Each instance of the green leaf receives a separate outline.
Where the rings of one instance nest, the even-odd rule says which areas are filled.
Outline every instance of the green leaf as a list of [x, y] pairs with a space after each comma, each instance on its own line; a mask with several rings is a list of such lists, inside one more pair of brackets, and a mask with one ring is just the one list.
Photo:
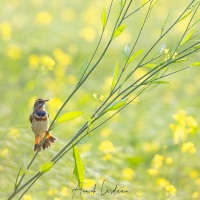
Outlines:
[[197, 49], [197, 51], [200, 50], [200, 45], [196, 45], [191, 48], [192, 49]]
[[128, 61], [128, 64], [130, 64], [133, 60], [144, 52], [144, 49], [141, 49], [136, 52], [131, 56], [130, 57]]
[[193, 10], [189, 10], [189, 12], [188, 10], [184, 16], [180, 18], [178, 22], [182, 21], [183, 20], [191, 14]]
[[[19, 186], [19, 183], [18, 182], [20, 174], [26, 174], [27, 172], [26, 164], [26, 160], [22, 163], [22, 164], [18, 172], [15, 183], [14, 188], [15, 192]], [[24, 158], [26, 159], [26, 157]], [[24, 168], [26, 169], [23, 169]]]
[[123, 24], [119, 26], [114, 32], [112, 38], [118, 37], [124, 30], [126, 26], [126, 24]]
[[176, 60], [176, 62], [183, 62], [189, 59], [187, 58], [184, 58]]
[[52, 162], [45, 162], [47, 163], [43, 163], [40, 167], [40, 172], [45, 173], [49, 171], [50, 171], [50, 170], [53, 166], [54, 163]]
[[73, 112], [68, 112], [60, 116], [58, 120], [57, 119], [57, 123], [60, 123], [71, 120], [78, 117], [84, 113], [80, 111], [71, 111]]
[[130, 55], [130, 46], [131, 45], [127, 44], [124, 49], [122, 55], [123, 60], [127, 60]]
[[73, 173], [78, 181], [80, 186], [81, 189], [82, 187], [82, 183], [84, 179], [84, 166], [82, 161], [78, 150], [76, 146], [74, 146], [73, 149], [73, 155], [75, 163], [75, 165]]
[[195, 62], [190, 65], [190, 66], [195, 67], [200, 67], [200, 62]]
[[113, 77], [111, 88], [111, 93], [113, 89], [114, 88], [117, 81], [118, 73], [119, 64], [117, 60], [115, 67]]
[[120, 0], [120, 7], [122, 8], [124, 6], [125, 2], [125, 0]]
[[152, 68], [156, 66], [156, 64], [151, 63], [143, 65], [148, 68]]
[[159, 81], [149, 80], [148, 82], [147, 80], [145, 84], [144, 82], [145, 86], [147, 84], [158, 84], [156, 85], [163, 84], [169, 84], [169, 82], [165, 81]]
[[136, 156], [132, 157], [132, 156], [124, 159], [127, 159], [127, 162], [132, 166], [137, 166], [144, 162], [144, 158], [140, 156]]
[[181, 46], [187, 42], [192, 36], [194, 31], [192, 30], [188, 33], [189, 34], [185, 36], [181, 42], [180, 45]]
[[101, 20], [103, 28], [105, 28], [107, 18], [106, 11], [107, 10], [103, 9], [101, 17]]
[[88, 64], [88, 59], [85, 59], [81, 67], [78, 78], [79, 78], [79, 81], [81, 79], [86, 72], [86, 71]]
[[128, 99], [129, 98], [126, 98], [119, 100], [111, 104], [103, 113], [104, 114], [109, 111], [117, 110], [118, 109], [124, 106], [126, 103]]

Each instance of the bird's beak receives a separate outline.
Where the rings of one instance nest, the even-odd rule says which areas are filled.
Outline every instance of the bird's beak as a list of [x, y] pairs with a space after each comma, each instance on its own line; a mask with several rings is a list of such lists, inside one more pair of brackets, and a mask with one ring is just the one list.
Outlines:
[[50, 100], [48, 99], [46, 100], [43, 101], [46, 102]]

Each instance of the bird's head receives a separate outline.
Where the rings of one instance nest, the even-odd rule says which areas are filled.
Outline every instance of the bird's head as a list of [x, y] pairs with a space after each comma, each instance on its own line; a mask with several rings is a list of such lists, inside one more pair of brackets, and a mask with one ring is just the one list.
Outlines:
[[43, 109], [45, 106], [45, 104], [48, 100], [49, 102], [49, 99], [45, 100], [45, 99], [40, 98], [35, 101], [33, 109], [34, 111], [39, 109]]

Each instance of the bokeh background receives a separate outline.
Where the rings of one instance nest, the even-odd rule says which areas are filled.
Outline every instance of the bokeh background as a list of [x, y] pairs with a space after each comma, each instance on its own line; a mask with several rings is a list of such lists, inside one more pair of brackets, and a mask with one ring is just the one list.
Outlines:
[[[31, 112], [34, 101], [41, 97], [51, 99], [47, 106], [51, 120], [64, 101], [76, 85], [81, 66], [85, 59], [91, 56], [97, 43], [101, 30], [101, 13], [103, 8], [108, 9], [109, 1], [90, 1], [38, 0], [23, 1], [15, 0], [6, 1], [0, 0], [0, 15], [0, 132], [0, 199], [6, 199], [13, 190], [15, 179], [19, 169], [24, 160], [28, 163], [34, 154], [32, 149], [34, 138], [28, 118]], [[166, 79], [170, 84], [160, 86], [144, 94], [127, 108], [107, 123], [93, 132], [89, 139], [77, 146], [80, 151], [85, 167], [85, 175], [84, 188], [92, 188], [96, 182], [98, 191], [95, 195], [89, 194], [75, 195], [74, 199], [200, 199], [200, 150], [199, 146], [200, 102], [199, 96], [200, 90], [199, 82], [200, 77], [198, 68], [190, 68]], [[50, 160], [69, 140], [94, 111], [97, 105], [102, 102], [95, 99], [93, 94], [103, 95], [105, 98], [109, 93], [113, 70], [116, 60], [120, 60], [122, 51], [125, 45], [134, 42], [144, 17], [147, 7], [126, 20], [127, 28], [112, 44], [107, 53], [98, 67], [67, 105], [63, 112], [78, 110], [84, 111], [83, 116], [57, 127], [52, 133], [59, 139], [49, 150], [40, 153], [27, 175], [26, 180], [37, 172], [41, 164]], [[55, 200], [72, 199], [72, 189], [76, 187], [77, 182], [73, 174], [74, 165], [72, 152], [70, 152], [58, 162], [49, 173], [41, 177], [23, 198], [24, 200], [41, 199]], [[137, 48], [148, 49], [159, 36], [161, 27], [169, 12], [169, 24], [173, 22], [190, 1], [184, 0], [180, 3], [171, 0], [167, 1], [160, 0], [154, 9]], [[172, 30], [170, 34], [163, 40], [170, 50], [186, 27], [187, 19]], [[119, 10], [119, 1], [114, 1], [113, 11], [100, 50], [105, 46]], [[103, 180], [107, 189], [114, 188], [117, 183], [119, 188], [129, 190], [126, 194], [100, 196], [100, 190]], [[173, 67], [184, 67], [195, 61], [199, 61], [199, 54], [196, 54], [184, 63], [179, 63]], [[135, 73], [135, 78], [139, 77], [144, 71], [139, 70]], [[138, 7], [142, 1], [133, 4], [132, 10]]]

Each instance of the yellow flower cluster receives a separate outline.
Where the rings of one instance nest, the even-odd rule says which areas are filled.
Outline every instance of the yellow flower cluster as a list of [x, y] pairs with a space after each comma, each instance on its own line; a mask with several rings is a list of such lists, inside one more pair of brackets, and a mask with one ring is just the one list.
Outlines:
[[41, 12], [37, 13], [36, 18], [36, 23], [42, 25], [47, 25], [51, 23], [52, 19], [52, 17], [50, 13], [46, 11], [39, 11]]
[[195, 133], [198, 127], [196, 120], [191, 116], [187, 116], [185, 112], [182, 111], [173, 116], [173, 117], [176, 122], [171, 124], [170, 123], [170, 128], [173, 133], [174, 143], [175, 144], [179, 144], [181, 142], [186, 140], [189, 133], [190, 134]]
[[[169, 52], [169, 51], [170, 50], [165, 48], [164, 50], [165, 56], [165, 60], [168, 60], [170, 57], [171, 56]], [[172, 54], [172, 59], [176, 59], [174, 58], [179, 54], [176, 52], [174, 52], [173, 56]]]
[[47, 195], [50, 196], [57, 196], [53, 199], [55, 200], [58, 199], [56, 200], [60, 199], [64, 199], [62, 198], [58, 198], [61, 197], [67, 197], [69, 194], [69, 189], [67, 187], [63, 186], [59, 189], [61, 190], [58, 190], [54, 188], [52, 188], [47, 191]]
[[98, 94], [94, 93], [93, 96], [95, 99], [103, 101], [104, 100], [104, 96], [102, 95], [99, 96]]
[[135, 171], [131, 168], [127, 168], [129, 167], [125, 168], [124, 168], [122, 172], [123, 177], [124, 179], [129, 180], [133, 179], [135, 175]]
[[21, 51], [20, 48], [15, 45], [12, 45], [8, 47], [6, 51], [6, 55], [11, 59], [13, 60], [17, 60], [20, 59], [21, 55]]
[[0, 25], [0, 34], [2, 35], [2, 39], [5, 41], [7, 41], [11, 39], [12, 29], [11, 24], [8, 22], [1, 22]]
[[165, 195], [168, 196], [172, 197], [176, 195], [176, 189], [174, 185], [170, 184], [170, 183], [171, 182], [166, 179], [162, 178], [158, 178], [156, 181], [156, 183], [160, 188], [165, 190]]
[[25, 194], [23, 198], [23, 200], [32, 200], [33, 199], [31, 195], [27, 194]]
[[194, 154], [196, 151], [196, 149], [193, 143], [191, 142], [186, 142], [188, 143], [184, 143], [182, 146], [181, 150], [184, 154], [184, 152], [188, 152], [192, 154]]
[[160, 146], [160, 144], [158, 142], [154, 141], [151, 142], [145, 143], [144, 142], [143, 149], [145, 152], [157, 152], [159, 150]]
[[9, 153], [9, 152], [8, 148], [4, 148], [0, 150], [0, 157], [7, 158]]
[[168, 165], [172, 164], [173, 160], [171, 157], [167, 157], [165, 158], [164, 156], [157, 154], [155, 154], [151, 162], [151, 168], [148, 169], [147, 172], [150, 176], [155, 176], [159, 174], [159, 171], [162, 167], [164, 163]]
[[42, 70], [43, 69], [53, 70], [53, 66], [55, 65], [55, 61], [49, 56], [45, 55], [38, 56], [38, 55], [33, 54], [29, 56], [28, 61], [29, 64], [31, 69], [35, 69], [34, 70], [39, 68], [40, 66]]
[[53, 54], [55, 58], [58, 63], [59, 66], [60, 64], [63, 68], [63, 66], [65, 67], [71, 64], [72, 63], [72, 59], [71, 55], [68, 54], [64, 52], [60, 48], [56, 48], [53, 50]]
[[101, 142], [98, 148], [100, 151], [105, 153], [112, 152], [116, 149], [115, 148], [112, 142], [111, 142], [107, 140], [106, 140], [102, 142]]

